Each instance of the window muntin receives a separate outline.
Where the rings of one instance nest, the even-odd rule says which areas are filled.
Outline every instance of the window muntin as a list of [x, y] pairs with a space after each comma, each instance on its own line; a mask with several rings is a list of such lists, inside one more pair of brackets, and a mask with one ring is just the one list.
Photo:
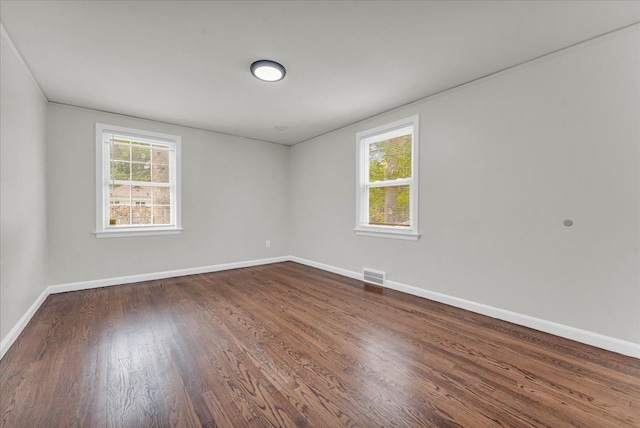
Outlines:
[[418, 115], [357, 134], [358, 154], [357, 219], [355, 231], [359, 234], [391, 237], [406, 239], [418, 239], [417, 192], [417, 183]]
[[97, 175], [97, 222], [96, 233], [98, 237], [111, 236], [133, 236], [143, 234], [180, 233], [180, 220], [179, 169], [181, 137], [101, 124], [96, 124]]

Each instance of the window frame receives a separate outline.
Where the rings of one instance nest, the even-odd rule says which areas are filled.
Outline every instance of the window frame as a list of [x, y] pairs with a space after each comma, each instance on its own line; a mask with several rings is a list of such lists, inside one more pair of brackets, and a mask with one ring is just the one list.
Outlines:
[[[356, 134], [357, 151], [356, 190], [356, 225], [354, 230], [357, 235], [381, 237], [417, 241], [420, 236], [418, 223], [419, 215], [418, 185], [419, 181], [419, 115], [414, 115], [409, 117], [376, 127]], [[374, 143], [393, 138], [393, 133], [408, 127], [412, 127], [411, 168], [411, 177], [385, 181], [369, 182], [369, 146]], [[403, 226], [373, 225], [369, 223], [369, 189], [375, 187], [389, 187], [409, 184], [409, 191], [410, 207], [409, 212], [410, 222], [409, 227]]]
[[[96, 222], [95, 237], [102, 238], [140, 236], [178, 234], [182, 233], [181, 218], [181, 136], [167, 134], [100, 123], [96, 123], [96, 138], [95, 142], [96, 156]], [[133, 225], [113, 227], [109, 225], [110, 213], [109, 209], [110, 157], [109, 144], [104, 143], [104, 134], [111, 132], [134, 138], [169, 145], [170, 159], [170, 175], [169, 183], [171, 203], [170, 205], [172, 224], [166, 225]]]

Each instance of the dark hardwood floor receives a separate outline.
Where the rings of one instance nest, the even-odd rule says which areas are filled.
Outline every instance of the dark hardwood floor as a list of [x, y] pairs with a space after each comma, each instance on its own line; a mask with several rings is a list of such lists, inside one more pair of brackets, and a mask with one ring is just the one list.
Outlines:
[[366, 289], [361, 282], [293, 263], [285, 263], [53, 295], [49, 297], [0, 363], [0, 424], [7, 427], [102, 426], [152, 427], [189, 426], [251, 427], [274, 426], [360, 427], [391, 426], [461, 427], [640, 427], [640, 361], [391, 290]]

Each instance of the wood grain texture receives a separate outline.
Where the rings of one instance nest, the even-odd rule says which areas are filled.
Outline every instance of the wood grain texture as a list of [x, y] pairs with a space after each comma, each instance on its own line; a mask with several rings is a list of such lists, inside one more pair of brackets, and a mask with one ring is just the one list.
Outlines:
[[471, 427], [640, 427], [640, 361], [403, 293], [366, 286], [361, 282], [290, 262], [127, 285], [50, 295], [0, 363], [0, 427], [265, 427], [369, 427], [378, 426]]

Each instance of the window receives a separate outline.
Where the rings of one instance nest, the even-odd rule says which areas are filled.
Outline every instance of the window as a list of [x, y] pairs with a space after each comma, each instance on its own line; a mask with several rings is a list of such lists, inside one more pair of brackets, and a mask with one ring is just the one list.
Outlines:
[[180, 161], [181, 137], [97, 123], [96, 130], [96, 237], [136, 236], [158, 234], [173, 234], [181, 232], [180, 213]]
[[419, 119], [417, 115], [393, 123], [362, 132], [357, 134], [358, 157], [357, 164], [356, 226], [355, 231], [359, 235], [377, 236], [413, 240], [419, 239], [418, 224], [418, 140]]

